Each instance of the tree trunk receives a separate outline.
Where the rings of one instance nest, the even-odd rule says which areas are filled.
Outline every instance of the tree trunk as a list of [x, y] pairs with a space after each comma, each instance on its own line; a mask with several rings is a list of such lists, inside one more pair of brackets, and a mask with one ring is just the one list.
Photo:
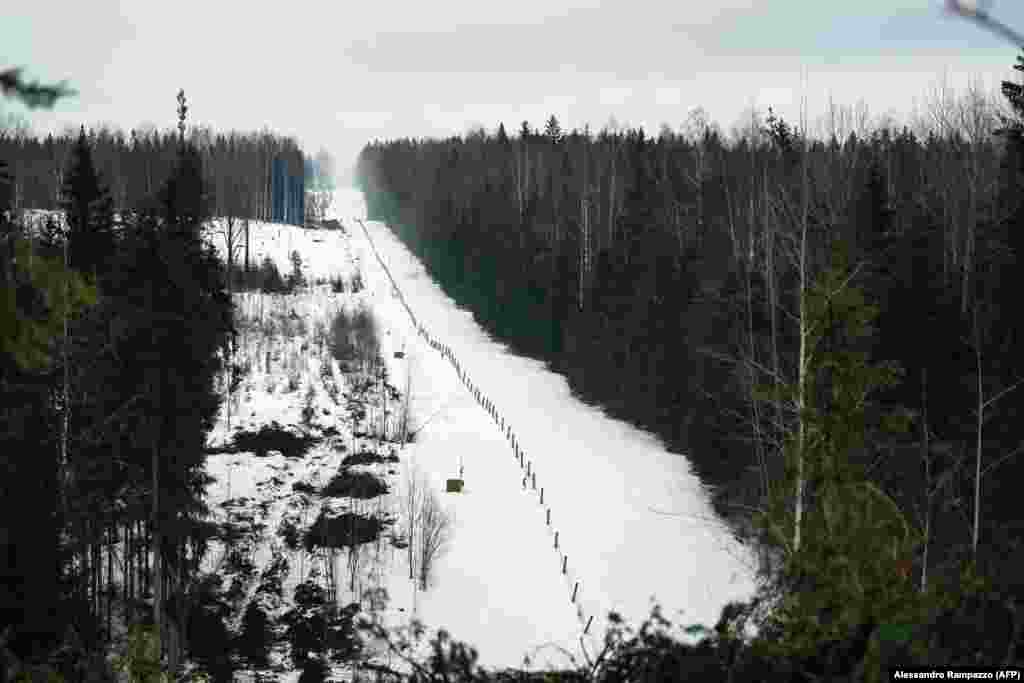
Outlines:
[[973, 329], [975, 341], [975, 352], [977, 368], [977, 376], [976, 455], [976, 466], [974, 488], [974, 509], [972, 531], [972, 555], [976, 561], [980, 527], [980, 492], [981, 470], [983, 435], [983, 418], [985, 406], [982, 382], [982, 357], [980, 333], [978, 327], [976, 306], [973, 310]]
[[929, 438], [929, 429], [927, 407], [927, 368], [922, 368], [922, 456], [924, 460], [926, 493], [925, 506], [925, 517], [922, 559], [922, 566], [920, 590], [923, 594], [927, 589], [929, 552], [932, 516], [932, 500], [934, 492], [932, 488], [931, 456]]
[[806, 133], [804, 133], [802, 168], [802, 193], [801, 238], [799, 262], [800, 312], [797, 407], [798, 411], [798, 435], [796, 453], [796, 477], [793, 551], [798, 553], [801, 543], [801, 527], [804, 513], [806, 428], [804, 414], [808, 398], [807, 391], [809, 364], [809, 347], [810, 339], [808, 323], [807, 298], [808, 285], [807, 242], [808, 220], [808, 173]]
[[[767, 471], [765, 465], [765, 441], [761, 432], [761, 419], [759, 407], [759, 401], [755, 394], [757, 383], [757, 376], [755, 368], [755, 363], [757, 359], [753, 319], [752, 290], [752, 272], [754, 267], [753, 263], [747, 262], [744, 268], [745, 274], [749, 352], [751, 362], [747, 364], [750, 386], [750, 393], [751, 419], [754, 431], [756, 456], [761, 473], [763, 494], [767, 494]], [[748, 235], [751, 240], [754, 231], [749, 231]]]
[[112, 604], [116, 591], [114, 580], [114, 566], [113, 553], [114, 545], [117, 539], [116, 527], [112, 523], [107, 530], [108, 541], [107, 550], [107, 587], [106, 594], [107, 598], [106, 603], [106, 632], [108, 640], [112, 637], [111, 623], [112, 621]]
[[[67, 498], [68, 492], [68, 440], [70, 407], [69, 386], [69, 364], [68, 360], [69, 340], [69, 329], [67, 311], [67, 307], [65, 304], [63, 319], [63, 333], [64, 337], [63, 352], [63, 407], [61, 425], [61, 448], [58, 472], [59, 499], [60, 503], [61, 518], [66, 525], [68, 516]], [[63, 243], [63, 265], [67, 272], [68, 266], [68, 247], [69, 235], [66, 231]], [[70, 297], [69, 284], [66, 271], [64, 292], [67, 301]]]
[[152, 488], [152, 537], [153, 569], [152, 576], [154, 601], [153, 610], [155, 633], [158, 653], [162, 654], [163, 601], [164, 597], [162, 563], [162, 536], [160, 530], [159, 503], [159, 453], [157, 437], [153, 434], [151, 446]]
[[[780, 392], [781, 386], [780, 382], [781, 374], [778, 341], [778, 323], [777, 319], [778, 303], [778, 295], [776, 286], [774, 253], [775, 249], [775, 225], [768, 227], [766, 250], [766, 260], [765, 267], [767, 279], [769, 306], [769, 316], [771, 328], [771, 337], [772, 369], [775, 375], [773, 382], [775, 388], [774, 403], [774, 424], [782, 424], [784, 414]], [[770, 494], [772, 486], [769, 474], [765, 481], [765, 494]]]

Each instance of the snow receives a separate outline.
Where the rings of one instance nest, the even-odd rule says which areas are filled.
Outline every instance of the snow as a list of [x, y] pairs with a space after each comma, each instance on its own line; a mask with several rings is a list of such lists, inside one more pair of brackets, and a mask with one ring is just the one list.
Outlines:
[[[210, 443], [223, 443], [235, 428], [255, 429], [270, 422], [295, 426], [309, 386], [314, 388], [316, 423], [334, 426], [340, 434], [314, 447], [305, 458], [290, 461], [275, 453], [263, 459], [244, 454], [210, 455], [206, 469], [218, 479], [209, 489], [209, 504], [218, 511], [229, 497], [266, 501], [253, 551], [257, 575], [270, 562], [279, 524], [285, 517], [302, 522], [302, 500], [315, 507], [321, 502], [290, 490], [294, 481], [326, 482], [345, 456], [333, 446], [353, 440], [344, 400], [334, 403], [320, 382], [320, 360], [311, 338], [317, 322], [329, 325], [333, 312], [365, 303], [382, 325], [382, 351], [391, 382], [404, 392], [407, 372], [411, 381], [413, 424], [422, 427], [415, 442], [398, 449], [397, 473], [387, 479], [392, 491], [377, 501], [358, 502], [396, 515], [396, 533], [404, 527], [401, 499], [407, 468], [414, 466], [426, 474], [455, 521], [451, 546], [436, 562], [429, 589], [421, 592], [410, 579], [405, 551], [379, 543], [360, 580], [362, 587], [384, 586], [391, 600], [377, 617], [390, 626], [406, 625], [413, 616], [476, 647], [484, 667], [519, 667], [528, 653], [532, 669], [568, 665], [564, 650], [578, 657], [584, 625], [594, 617], [584, 641], [592, 655], [605, 629], [607, 611], [615, 609], [636, 626], [644, 620], [655, 598], [672, 621], [713, 625], [726, 601], [748, 598], [754, 590], [752, 557], [714, 516], [705, 491], [684, 458], [669, 453], [652, 437], [572, 398], [566, 380], [533, 360], [520, 358], [482, 331], [467, 311], [458, 309], [385, 225], [365, 220], [365, 207], [359, 192], [346, 188], [335, 193], [334, 212], [346, 228], [345, 233], [252, 222], [251, 258], [257, 265], [268, 254], [284, 274], [291, 270], [289, 252], [299, 250], [307, 279], [362, 272], [366, 290], [333, 294], [328, 287], [313, 287], [293, 296], [236, 295], [245, 318], [266, 320], [275, 309], [283, 319], [292, 309], [307, 324], [306, 334], [266, 336], [254, 326], [248, 329], [241, 356], [252, 365], [233, 401], [231, 430], [223, 414]], [[314, 561], [293, 553], [283, 591], [287, 600]], [[395, 279], [402, 296], [426, 332], [420, 334], [374, 253], [374, 246]], [[460, 493], [445, 493], [445, 479], [456, 476], [464, 466], [465, 489]], [[339, 584], [339, 603], [363, 600]], [[339, 390], [346, 390], [346, 380], [334, 362], [331, 371]], [[494, 406], [490, 414], [468, 387], [474, 387]], [[298, 378], [298, 390], [287, 391], [287, 373]], [[537, 481], [523, 484], [527, 462]], [[223, 549], [209, 556], [207, 570], [218, 561]], [[316, 510], [306, 510], [305, 527], [316, 517]], [[271, 372], [265, 370], [266, 353], [271, 352]], [[512, 436], [524, 458], [520, 466]], [[223, 239], [210, 237], [223, 253]]]

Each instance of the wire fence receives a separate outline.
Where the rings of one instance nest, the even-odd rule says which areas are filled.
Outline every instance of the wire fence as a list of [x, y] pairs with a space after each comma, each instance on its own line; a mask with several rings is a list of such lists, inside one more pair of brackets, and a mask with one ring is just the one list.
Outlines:
[[585, 586], [579, 573], [570, 565], [565, 546], [565, 539], [561, 536], [553, 518], [549, 492], [538, 480], [536, 464], [529, 457], [511, 424], [492, 401], [471, 378], [463, 363], [457, 358], [452, 348], [430, 333], [414, 314], [397, 283], [377, 249], [364, 223], [357, 219], [378, 262], [389, 279], [399, 300], [410, 317], [418, 335], [451, 364], [460, 380], [469, 393], [491, 418], [508, 443], [512, 454], [518, 463], [522, 477], [518, 484], [528, 495], [535, 496], [544, 513], [544, 529], [549, 538], [558, 561], [551, 566], [562, 575], [570, 602], [574, 607], [584, 635], [589, 633], [597, 608], [590, 605], [585, 607]]

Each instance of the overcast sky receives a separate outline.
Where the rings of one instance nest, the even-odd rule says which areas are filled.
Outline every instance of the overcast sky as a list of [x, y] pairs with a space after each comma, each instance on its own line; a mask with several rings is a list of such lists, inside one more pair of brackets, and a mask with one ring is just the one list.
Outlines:
[[[940, 0], [741, 0], [677, 1], [522, 0], [501, 5], [477, 0], [397, 0], [256, 2], [168, 0], [13, 0], [0, 19], [0, 67], [25, 66], [30, 76], [49, 81], [67, 79], [81, 94], [49, 112], [30, 112], [27, 117], [38, 130], [59, 130], [67, 124], [109, 122], [126, 129], [147, 122], [165, 128], [175, 124], [176, 90], [185, 88], [192, 121], [222, 129], [270, 129], [297, 137], [310, 152], [325, 145], [347, 166], [367, 139], [459, 134], [475, 123], [493, 129], [502, 120], [511, 133], [525, 118], [538, 128], [553, 113], [568, 127], [604, 126], [611, 118], [655, 132], [663, 122], [677, 128], [698, 105], [727, 132], [753, 104], [797, 121], [803, 94], [811, 120], [824, 113], [830, 97], [839, 104], [867, 103], [872, 115], [904, 116], [940, 78], [960, 87], [973, 75], [992, 88], [1010, 75], [1016, 49], [965, 20], [945, 15]], [[995, 0], [991, 13], [1024, 32], [1024, 2]]]

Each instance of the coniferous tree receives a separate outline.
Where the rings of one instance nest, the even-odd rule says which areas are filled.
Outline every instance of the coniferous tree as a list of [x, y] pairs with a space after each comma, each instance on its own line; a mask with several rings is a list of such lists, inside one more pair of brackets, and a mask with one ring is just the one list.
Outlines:
[[544, 135], [551, 143], [556, 144], [562, 141], [563, 135], [560, 124], [555, 115], [551, 115], [545, 125]]
[[115, 248], [112, 203], [109, 193], [102, 184], [93, 162], [91, 145], [83, 127], [73, 150], [62, 193], [62, 201], [68, 232], [68, 254], [69, 266], [94, 278], [107, 271]]

